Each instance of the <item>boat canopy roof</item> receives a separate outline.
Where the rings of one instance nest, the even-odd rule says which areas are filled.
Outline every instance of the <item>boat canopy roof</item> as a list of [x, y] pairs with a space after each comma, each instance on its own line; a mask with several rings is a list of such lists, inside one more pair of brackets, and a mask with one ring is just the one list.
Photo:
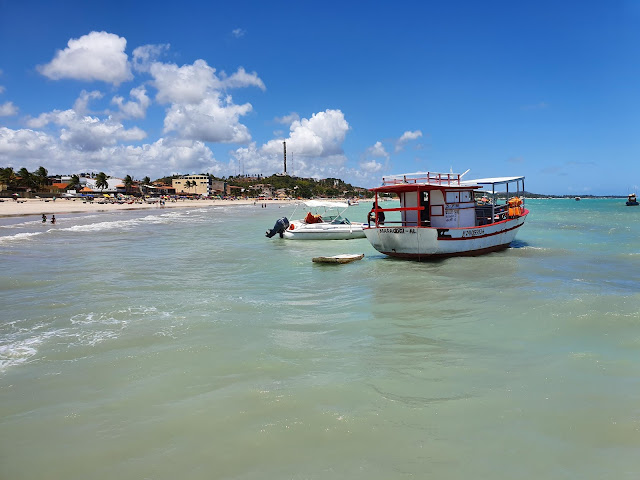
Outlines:
[[320, 200], [309, 200], [304, 202], [306, 206], [314, 208], [320, 207], [341, 209], [342, 208], [348, 208], [348, 203]]
[[480, 185], [500, 185], [514, 182], [524, 180], [525, 176], [518, 176], [514, 177], [494, 177], [478, 179], [468, 180], [461, 182], [462, 184], [467, 186]]
[[383, 185], [379, 187], [370, 188], [371, 191], [380, 192], [394, 192], [396, 193], [409, 191], [441, 189], [445, 188], [449, 190], [472, 189], [480, 189], [487, 186], [503, 185], [524, 180], [525, 176], [483, 178], [471, 180], [462, 180], [462, 178], [469, 170], [462, 174], [452, 173], [420, 172], [408, 174], [394, 175], [383, 178]]

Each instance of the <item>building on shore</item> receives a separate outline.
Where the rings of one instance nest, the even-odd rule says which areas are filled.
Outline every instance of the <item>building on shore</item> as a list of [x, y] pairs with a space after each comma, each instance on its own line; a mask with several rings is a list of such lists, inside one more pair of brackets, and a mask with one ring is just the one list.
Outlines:
[[224, 181], [214, 180], [212, 176], [206, 175], [186, 175], [172, 180], [172, 186], [177, 194], [188, 194], [204, 196], [223, 195], [226, 190], [226, 185]]
[[274, 197], [274, 192], [272, 184], [257, 184], [255, 185], [251, 185], [248, 189], [252, 194], [253, 196], [257, 196], [261, 197], [270, 198]]
[[[119, 192], [118, 186], [123, 185], [124, 179], [113, 177], [107, 177], [107, 186], [103, 188], [97, 188], [96, 184], [97, 182], [96, 177], [79, 176], [80, 186], [77, 190], [88, 189], [84, 192], [90, 191], [100, 193], [112, 193], [114, 194]], [[61, 183], [69, 183], [72, 177], [68, 176], [63, 176], [61, 179]], [[124, 190], [124, 186], [119, 189], [122, 193]]]

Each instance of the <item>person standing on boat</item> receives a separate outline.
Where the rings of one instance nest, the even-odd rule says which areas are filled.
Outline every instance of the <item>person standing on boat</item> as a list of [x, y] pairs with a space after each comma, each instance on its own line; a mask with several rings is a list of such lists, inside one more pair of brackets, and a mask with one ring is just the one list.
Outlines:
[[[385, 220], [385, 216], [384, 212], [381, 211], [376, 214], [375, 210], [378, 208], [378, 204], [374, 201], [372, 208], [369, 213], [368, 216], [368, 223], [370, 227], [371, 221], [374, 221], [376, 224], [383, 225]], [[375, 220], [377, 215], [377, 221]]]

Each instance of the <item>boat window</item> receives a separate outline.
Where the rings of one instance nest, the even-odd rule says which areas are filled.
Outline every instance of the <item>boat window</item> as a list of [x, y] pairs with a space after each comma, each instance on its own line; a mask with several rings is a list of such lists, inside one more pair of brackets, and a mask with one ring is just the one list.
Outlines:
[[455, 191], [447, 191], [446, 194], [446, 203], [457, 203], [460, 201], [460, 197], [459, 192]]

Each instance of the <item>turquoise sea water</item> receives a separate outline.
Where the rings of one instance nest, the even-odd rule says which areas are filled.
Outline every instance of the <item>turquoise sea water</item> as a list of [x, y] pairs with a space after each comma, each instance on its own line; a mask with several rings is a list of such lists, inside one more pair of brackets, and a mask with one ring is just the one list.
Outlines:
[[[363, 240], [299, 242], [264, 238], [264, 232], [290, 208], [244, 206], [157, 210], [93, 215], [59, 215], [57, 225], [41, 224], [39, 217], [0, 218], [0, 479], [384, 479], [407, 478], [462, 479], [638, 479], [640, 475], [640, 207], [626, 207], [623, 200], [527, 200], [531, 213], [510, 250], [483, 256], [421, 263], [385, 258]], [[341, 266], [312, 264], [311, 256], [365, 252], [365, 260]], [[349, 209], [350, 219], [364, 221], [369, 204]]]

